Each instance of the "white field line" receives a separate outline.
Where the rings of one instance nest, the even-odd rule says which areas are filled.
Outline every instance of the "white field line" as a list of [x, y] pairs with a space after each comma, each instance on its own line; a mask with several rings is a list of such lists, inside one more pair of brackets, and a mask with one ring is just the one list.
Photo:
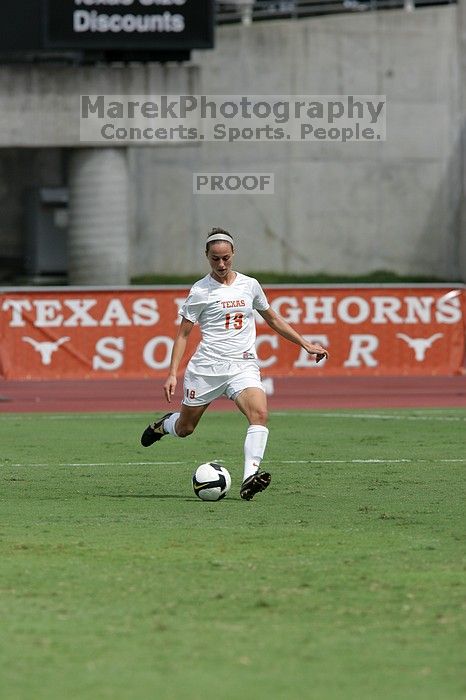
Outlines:
[[309, 463], [324, 464], [356, 464], [360, 463], [377, 464], [377, 463], [384, 464], [400, 463], [437, 462], [445, 463], [458, 462], [466, 462], [466, 458], [437, 459], [433, 458], [428, 460], [426, 459], [410, 459], [406, 458], [396, 459], [376, 459], [362, 459], [340, 460], [329, 460], [325, 459], [317, 460], [283, 460], [279, 463], [286, 464], [305, 464]]
[[[348, 460], [336, 459], [283, 460], [264, 460], [263, 463], [272, 464], [394, 464], [401, 463], [405, 464], [416, 463], [429, 463], [433, 462], [446, 463], [466, 463], [466, 458], [420, 459], [401, 458], [393, 459], [384, 459], [374, 458], [372, 459], [352, 459]], [[26, 467], [32, 467], [36, 468], [52, 466], [59, 467], [122, 467], [145, 466], [161, 466], [184, 465], [192, 464], [192, 461], [157, 461], [155, 462], [127, 462], [73, 463], [59, 463], [52, 465], [44, 463], [6, 463], [2, 466], [15, 468]], [[224, 460], [218, 459], [214, 461], [225, 463]]]
[[326, 413], [314, 411], [300, 412], [291, 411], [289, 412], [271, 412], [271, 416], [306, 415], [310, 417], [319, 416], [317, 417], [331, 418], [362, 419], [389, 420], [431, 421], [466, 421], [466, 416], [411, 416], [395, 414], [388, 415], [382, 414], [356, 413]]
[[166, 466], [190, 464], [186, 461], [158, 461], [154, 462], [125, 462], [121, 463], [115, 462], [85, 463], [59, 463], [52, 465], [45, 463], [21, 463], [5, 464], [2, 466], [13, 467], [46, 467], [50, 466], [65, 467], [102, 467], [111, 466], [115, 467], [126, 466]]
[[[108, 413], [101, 412], [89, 413], [76, 413], [71, 412], [67, 413], [57, 414], [40, 413], [40, 420], [44, 420], [44, 419], [52, 421], [59, 420], [93, 420], [97, 417], [107, 419], [111, 421], [124, 419], [122, 420], [134, 419], [137, 414]], [[3, 414], [0, 414], [0, 421], [9, 420], [32, 421], [37, 420], [38, 413], [29, 413], [25, 414], [21, 413], [7, 413]], [[147, 420], [150, 420], [151, 413], [147, 413]], [[161, 413], [161, 411], [157, 411], [156, 413]]]
[[[392, 420], [417, 421], [443, 421], [466, 422], [466, 416], [407, 415], [397, 414], [351, 413], [352, 412], [320, 412], [311, 410], [305, 411], [299, 411], [291, 410], [289, 411], [271, 411], [270, 416], [299, 416], [333, 418], [357, 419]], [[102, 414], [86, 414], [64, 413], [62, 414], [40, 414], [40, 421], [45, 419], [50, 421], [63, 420], [92, 420], [97, 415], [102, 416]], [[0, 421], [16, 420], [25, 421], [33, 421], [37, 420], [37, 414], [0, 414]], [[109, 421], [134, 419], [138, 413], [129, 414], [112, 413], [104, 415]]]

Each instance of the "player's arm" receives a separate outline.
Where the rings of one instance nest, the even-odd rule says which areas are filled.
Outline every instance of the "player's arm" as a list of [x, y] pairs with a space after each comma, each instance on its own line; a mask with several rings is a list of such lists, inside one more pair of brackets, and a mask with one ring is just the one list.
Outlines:
[[269, 326], [281, 336], [305, 349], [309, 354], [314, 355], [317, 363], [323, 359], [329, 357], [328, 351], [319, 344], [312, 344], [307, 341], [282, 318], [273, 310], [270, 308], [264, 311], [259, 310], [258, 312], [264, 319]]
[[179, 366], [185, 352], [188, 338], [194, 325], [194, 323], [182, 317], [180, 326], [172, 349], [171, 360], [168, 378], [164, 385], [164, 390], [165, 396], [168, 402], [171, 402], [171, 398], [174, 394], [177, 383], [177, 375]]

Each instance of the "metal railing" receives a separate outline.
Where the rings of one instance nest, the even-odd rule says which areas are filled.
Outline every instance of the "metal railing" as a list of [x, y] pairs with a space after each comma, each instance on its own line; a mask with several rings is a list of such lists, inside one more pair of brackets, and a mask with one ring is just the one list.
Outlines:
[[254, 21], [280, 19], [296, 19], [318, 15], [336, 13], [369, 11], [385, 9], [398, 9], [403, 8], [407, 11], [412, 11], [417, 7], [424, 7], [436, 5], [456, 4], [456, 0], [233, 0], [229, 2], [222, 0], [216, 0], [217, 11], [216, 16], [218, 24], [241, 22], [247, 25]]

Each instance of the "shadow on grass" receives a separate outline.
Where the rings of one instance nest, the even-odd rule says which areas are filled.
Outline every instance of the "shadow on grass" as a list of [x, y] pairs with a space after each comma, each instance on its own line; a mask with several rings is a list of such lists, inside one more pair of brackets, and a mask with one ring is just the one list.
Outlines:
[[159, 499], [177, 499], [189, 501], [199, 500], [195, 497], [188, 497], [177, 494], [101, 494], [102, 496], [110, 498], [136, 498]]
[[[158, 499], [176, 499], [183, 500], [187, 502], [215, 503], [219, 501], [203, 501], [195, 496], [188, 497], [177, 494], [102, 494], [98, 497], [119, 498], [135, 498]], [[225, 499], [221, 499], [222, 502], [235, 501], [240, 501], [242, 498], [234, 497], [229, 497]]]

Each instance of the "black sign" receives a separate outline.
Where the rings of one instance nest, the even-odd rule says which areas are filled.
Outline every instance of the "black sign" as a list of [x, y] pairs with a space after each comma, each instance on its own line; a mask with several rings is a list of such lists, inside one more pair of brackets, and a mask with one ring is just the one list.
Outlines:
[[108, 61], [188, 61], [191, 49], [213, 48], [214, 20], [214, 0], [0, 0], [3, 20], [0, 24], [0, 63], [48, 61], [52, 60], [69, 61], [75, 64]]
[[209, 48], [213, 47], [214, 0], [45, 0], [45, 9], [43, 45], [45, 49], [56, 49], [151, 50], [188, 50], [198, 48]]

